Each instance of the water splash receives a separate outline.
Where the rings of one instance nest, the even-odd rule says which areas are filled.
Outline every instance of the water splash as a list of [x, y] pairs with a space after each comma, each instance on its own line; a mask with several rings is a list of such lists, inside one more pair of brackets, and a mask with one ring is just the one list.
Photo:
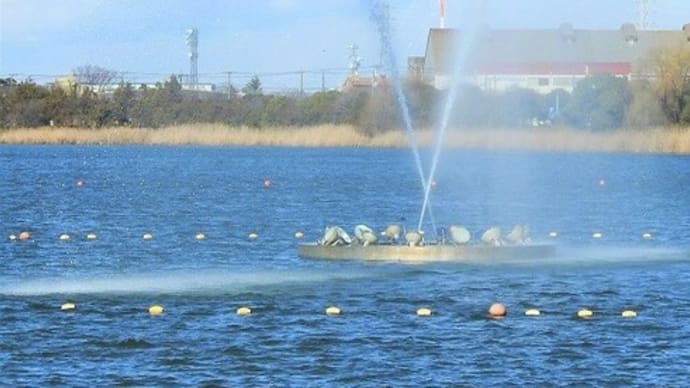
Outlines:
[[250, 271], [205, 270], [197, 272], [166, 272], [145, 274], [108, 276], [88, 279], [42, 278], [26, 280], [0, 288], [0, 295], [28, 296], [58, 294], [136, 294], [159, 293], [201, 293], [208, 294], [244, 291], [260, 287], [326, 282], [357, 279], [372, 275], [371, 271], [340, 271], [336, 274], [331, 271], [305, 270], [295, 271], [276, 270]]
[[[425, 177], [423, 165], [421, 160], [416, 132], [413, 127], [408, 105], [400, 80], [401, 78], [397, 66], [397, 59], [393, 48], [392, 39], [392, 33], [388, 13], [387, 2], [383, 0], [374, 0], [371, 9], [371, 18], [376, 26], [378, 33], [384, 61], [383, 65], [388, 71], [390, 75], [389, 79], [394, 90], [404, 123], [406, 137], [412, 151], [420, 180], [423, 194], [429, 182]], [[433, 231], [436, 230], [435, 222], [430, 211], [429, 215], [432, 225]], [[418, 229], [421, 230], [421, 221]]]

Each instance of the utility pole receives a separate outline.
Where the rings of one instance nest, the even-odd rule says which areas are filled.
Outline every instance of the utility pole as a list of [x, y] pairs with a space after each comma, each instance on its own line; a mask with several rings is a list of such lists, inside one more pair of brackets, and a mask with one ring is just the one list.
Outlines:
[[232, 79], [231, 78], [232, 72], [228, 71], [227, 73], [226, 71], [227, 77], [227, 99], [229, 100], [231, 99], [232, 89], [232, 82], [231, 84]]
[[304, 94], [304, 71], [302, 70], [301, 69], [299, 73], [300, 75], [300, 96], [303, 96]]
[[325, 92], [325, 70], [322, 70], [321, 73], [321, 92]]

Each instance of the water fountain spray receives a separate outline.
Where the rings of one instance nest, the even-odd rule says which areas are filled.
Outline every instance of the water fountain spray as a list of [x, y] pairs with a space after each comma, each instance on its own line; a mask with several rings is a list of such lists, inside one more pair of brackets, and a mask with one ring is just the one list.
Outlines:
[[421, 228], [426, 211], [431, 211], [430, 206], [429, 199], [431, 187], [436, 171], [443, 141], [453, 107], [456, 100], [462, 74], [466, 60], [476, 36], [479, 26], [474, 25], [469, 27], [467, 37], [461, 41], [453, 61], [451, 62], [454, 69], [452, 75], [448, 95], [447, 95], [439, 128], [434, 141], [434, 148], [429, 175], [424, 187], [424, 196], [418, 224], [418, 228]]
[[[386, 2], [382, 0], [374, 0], [372, 7], [371, 17], [377, 28], [380, 40], [384, 65], [389, 71], [391, 75], [391, 81], [404, 122], [406, 138], [411, 148], [420, 179], [423, 193], [431, 180], [427, 181], [425, 178], [419, 150], [416, 132], [413, 127], [406, 98], [400, 82], [400, 76], [396, 66], [397, 62], [392, 45], [392, 36], [388, 14], [388, 6]], [[435, 234], [436, 227], [432, 212], [429, 210], [429, 217], [432, 224], [432, 229]], [[425, 197], [425, 207], [427, 207], [429, 200]], [[421, 230], [422, 219], [417, 229]]]

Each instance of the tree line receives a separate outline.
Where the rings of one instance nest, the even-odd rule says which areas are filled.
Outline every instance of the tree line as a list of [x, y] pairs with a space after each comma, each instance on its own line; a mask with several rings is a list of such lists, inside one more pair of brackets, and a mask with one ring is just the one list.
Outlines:
[[[383, 87], [341, 91], [328, 91], [305, 95], [269, 95], [262, 92], [260, 79], [254, 76], [240, 91], [234, 90], [230, 93], [206, 93], [184, 90], [176, 77], [172, 77], [154, 87], [138, 86], [123, 82], [112, 94], [105, 94], [88, 87], [82, 89], [76, 83], [67, 87], [38, 85], [30, 80], [20, 82], [11, 78], [0, 79], [0, 128], [19, 128], [51, 125], [65, 127], [85, 127], [94, 128], [116, 126], [151, 128], [190, 123], [220, 123], [236, 126], [262, 127], [281, 126], [306, 126], [322, 124], [351, 124], [365, 133], [372, 134], [404, 126], [396, 98], [391, 88]], [[632, 80], [604, 74], [593, 74], [579, 81], [571, 93], [559, 89], [544, 96], [530, 89], [514, 88], [503, 91], [485, 91], [473, 86], [461, 86], [449, 118], [450, 127], [495, 128], [519, 128], [548, 125], [555, 125], [594, 130], [602, 130], [690, 124], [690, 54], [686, 51], [661, 50], [655, 58], [655, 78]], [[422, 82], [406, 81], [404, 89], [414, 126], [418, 128], [432, 128], [438, 123], [448, 91], [440, 91]], [[89, 74], [97, 73], [88, 67]]]

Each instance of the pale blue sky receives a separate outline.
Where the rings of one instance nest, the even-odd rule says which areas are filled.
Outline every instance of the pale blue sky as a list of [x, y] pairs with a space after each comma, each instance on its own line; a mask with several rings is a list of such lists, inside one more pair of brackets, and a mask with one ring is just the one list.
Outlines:
[[[131, 77], [155, 79], [171, 73], [187, 73], [189, 67], [183, 32], [193, 26], [199, 29], [199, 70], [201, 79], [220, 83], [224, 81], [221, 72], [265, 73], [347, 67], [347, 46], [353, 42], [359, 44], [363, 67], [378, 64], [379, 46], [375, 28], [370, 18], [371, 0], [256, 0], [0, 0], [0, 76], [17, 75], [24, 77], [30, 75], [39, 82], [54, 75], [70, 73], [73, 68], [86, 64], [100, 65], [121, 72], [131, 72]], [[487, 24], [497, 28], [556, 28], [563, 22], [570, 22], [577, 28], [617, 29], [624, 22], [637, 21], [636, 0], [487, 0], [485, 12]], [[396, 54], [402, 66], [409, 55], [423, 55], [428, 29], [438, 25], [438, 0], [390, 0]], [[659, 29], [680, 29], [683, 24], [690, 23], [690, 0], [650, 0], [653, 26]], [[481, 17], [475, 12], [477, 1], [463, 0], [447, 0], [447, 26], [459, 28]], [[295, 75], [277, 76], [266, 75], [262, 82], [268, 87], [299, 83]], [[305, 75], [308, 85], [319, 84], [321, 75], [316, 72]], [[343, 76], [335, 73], [328, 76], [329, 88]], [[247, 75], [235, 74], [235, 83], [244, 83]]]

